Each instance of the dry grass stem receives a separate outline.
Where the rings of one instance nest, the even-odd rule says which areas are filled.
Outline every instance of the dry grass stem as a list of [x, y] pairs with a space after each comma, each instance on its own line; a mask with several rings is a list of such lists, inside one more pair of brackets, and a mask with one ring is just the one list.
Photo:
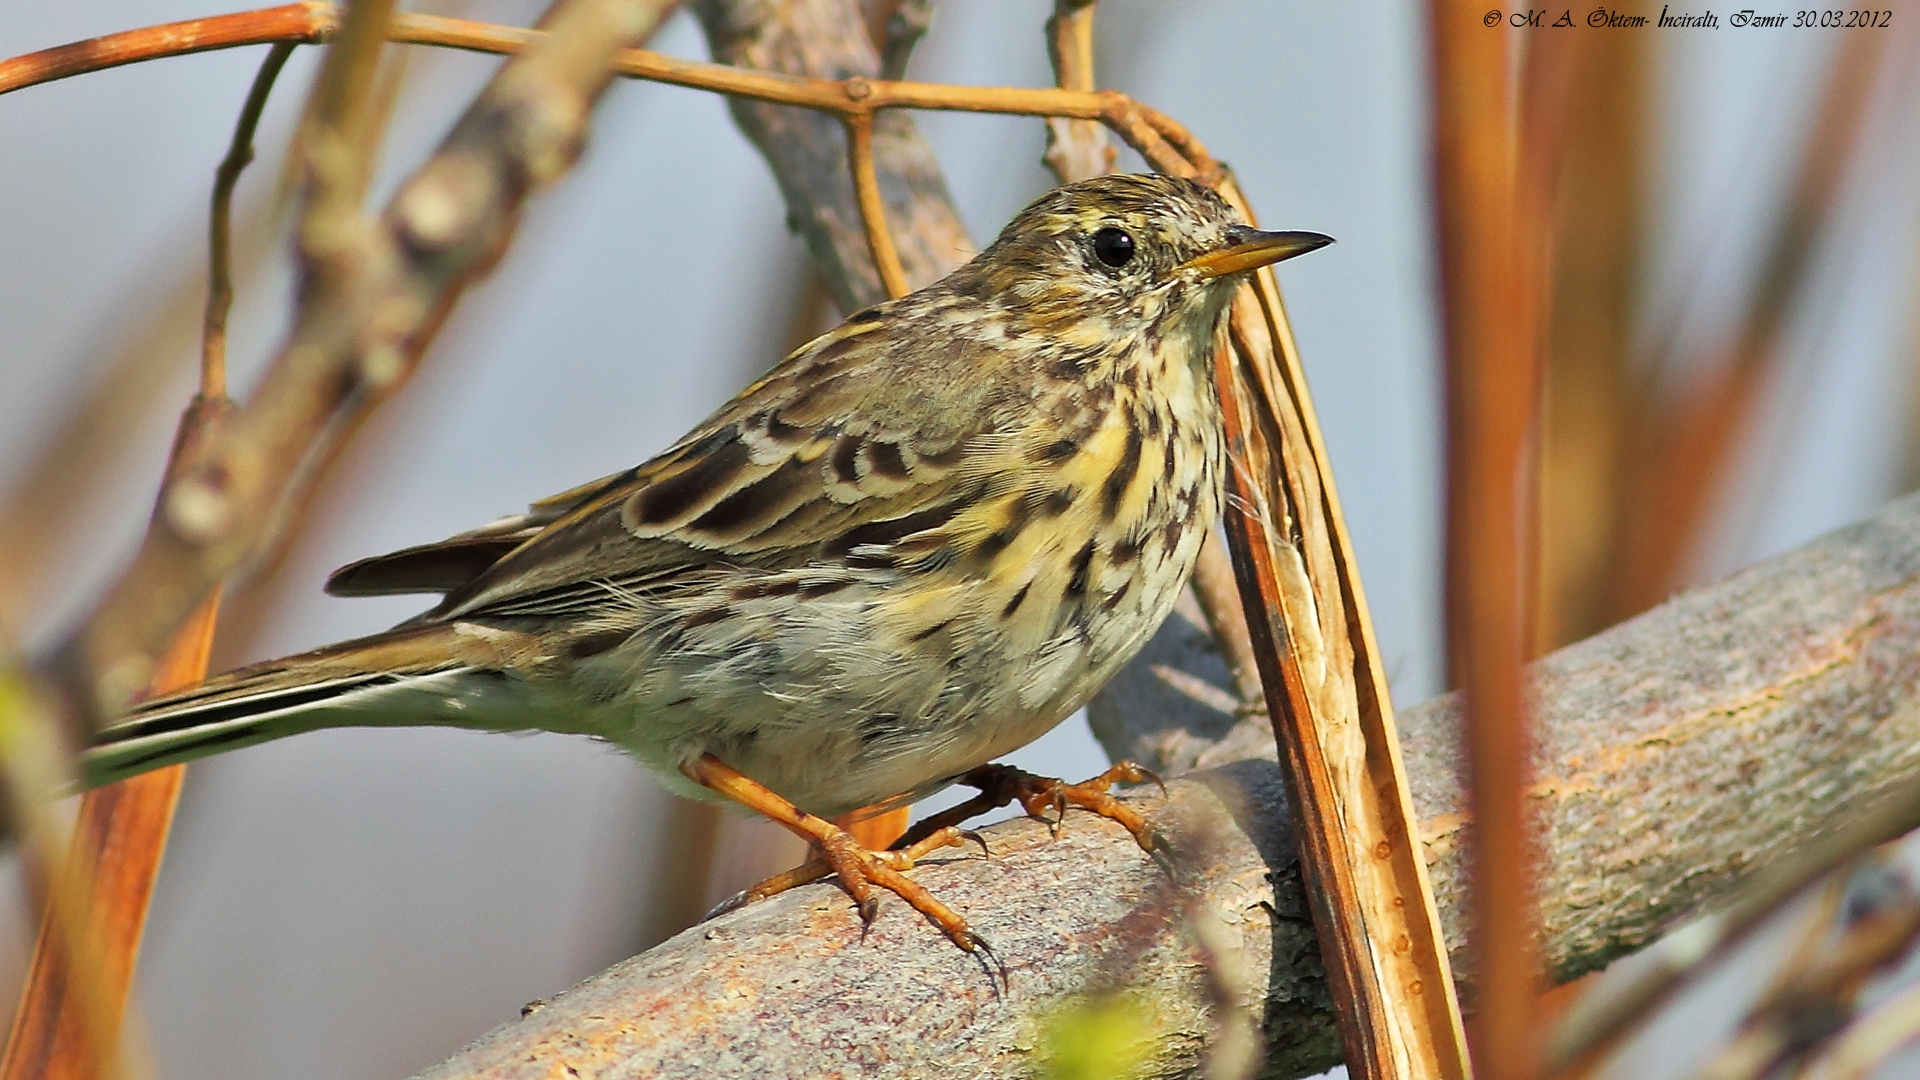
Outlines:
[[226, 360], [227, 323], [234, 296], [231, 265], [232, 209], [233, 192], [241, 173], [254, 158], [254, 136], [272, 87], [295, 45], [283, 42], [274, 44], [257, 73], [242, 108], [227, 154], [218, 167], [210, 203], [209, 230], [209, 283], [202, 338], [202, 363], [199, 393], [206, 398], [227, 397]]

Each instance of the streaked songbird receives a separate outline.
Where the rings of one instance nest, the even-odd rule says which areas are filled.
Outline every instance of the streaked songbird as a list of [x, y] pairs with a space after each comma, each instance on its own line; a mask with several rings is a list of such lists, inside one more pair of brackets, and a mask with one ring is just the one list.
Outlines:
[[918, 855], [962, 840], [953, 814], [922, 824], [891, 851], [869, 851], [825, 819], [868, 806], [901, 805], [958, 780], [994, 799], [1083, 806], [1117, 818], [1150, 846], [1153, 831], [1105, 788], [1144, 774], [1124, 764], [1088, 784], [1065, 785], [990, 764], [1068, 717], [1139, 650], [1169, 611], [1215, 518], [1225, 465], [1219, 406], [1210, 374], [1231, 298], [1247, 271], [1330, 243], [1321, 234], [1252, 230], [1212, 191], [1187, 179], [1119, 174], [1057, 188], [1024, 209], [980, 256], [929, 287], [861, 311], [794, 353], [656, 458], [465, 534], [345, 566], [327, 584], [334, 595], [443, 593], [435, 607], [383, 633], [240, 669], [146, 703], [102, 732], [81, 762], [86, 783], [99, 785], [163, 765], [326, 727], [414, 725], [582, 733], [620, 746], [689, 795], [726, 796], [773, 818], [814, 843], [810, 863], [753, 891], [754, 896], [833, 874], [871, 919], [876, 885], [899, 894], [969, 951], [981, 943], [962, 918], [902, 873]]

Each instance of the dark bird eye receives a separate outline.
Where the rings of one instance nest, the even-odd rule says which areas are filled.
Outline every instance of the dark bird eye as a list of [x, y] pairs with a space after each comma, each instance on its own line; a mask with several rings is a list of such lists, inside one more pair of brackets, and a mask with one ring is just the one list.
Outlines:
[[1098, 230], [1092, 238], [1094, 252], [1097, 258], [1107, 266], [1116, 268], [1124, 266], [1132, 259], [1135, 253], [1134, 239], [1126, 232], [1117, 228], [1108, 227]]

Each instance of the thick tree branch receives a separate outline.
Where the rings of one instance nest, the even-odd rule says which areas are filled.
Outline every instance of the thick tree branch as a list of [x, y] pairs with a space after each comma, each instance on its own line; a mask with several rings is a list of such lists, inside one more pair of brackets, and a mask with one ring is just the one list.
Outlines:
[[[1733, 885], [1896, 787], [1920, 782], [1920, 499], [1907, 499], [1860, 524], [1672, 602], [1541, 662], [1533, 671], [1537, 725], [1533, 801], [1544, 849], [1538, 878], [1543, 952], [1557, 979], [1572, 979], [1640, 946], [1728, 896]], [[1075, 814], [1057, 841], [1031, 822], [988, 829], [994, 859], [960, 858], [915, 872], [992, 939], [1013, 972], [1010, 992], [996, 999], [986, 977], [903, 907], [890, 905], [863, 944], [854, 912], [832, 886], [812, 886], [690, 930], [504, 1026], [425, 1077], [547, 1076], [566, 1064], [584, 1078], [665, 1073], [698, 1062], [702, 1075], [772, 1078], [844, 1070], [871, 1076], [1026, 1074], [1038, 1025], [1066, 997], [1126, 981], [1148, 994], [1164, 1020], [1155, 1036], [1155, 1075], [1181, 1075], [1205, 1049], [1199, 967], [1159, 891], [1165, 878], [1117, 827]], [[1187, 883], [1235, 932], [1249, 964], [1270, 974], [1253, 1005], [1265, 1013], [1270, 1076], [1298, 1076], [1330, 1065], [1338, 1052], [1322, 974], [1273, 767], [1245, 759], [1174, 782], [1171, 804], [1143, 804], [1209, 854]], [[1168, 769], [1242, 750], [1273, 754], [1263, 717], [1231, 718], [1231, 682], [1194, 621], [1174, 618], [1118, 691], [1198, 706], [1096, 718], [1109, 751]], [[1445, 697], [1401, 714], [1403, 749], [1456, 971], [1473, 985], [1462, 943], [1465, 822], [1455, 701]]]

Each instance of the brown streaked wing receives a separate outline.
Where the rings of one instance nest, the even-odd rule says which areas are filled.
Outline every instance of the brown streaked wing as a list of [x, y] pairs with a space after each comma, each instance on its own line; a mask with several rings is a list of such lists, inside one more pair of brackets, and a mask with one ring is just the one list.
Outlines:
[[631, 468], [533, 503], [525, 514], [509, 516], [435, 543], [419, 545], [356, 561], [334, 570], [323, 587], [328, 594], [345, 597], [450, 592], [466, 585], [506, 555], [572, 509], [633, 475]]
[[[689, 570], [720, 563], [781, 569], [843, 554], [834, 544], [846, 534], [890, 521], [905, 521], [956, 498], [960, 474], [976, 465], [954, 451], [962, 442], [1028, 418], [996, 413], [988, 403], [1007, 399], [994, 384], [1008, 374], [997, 364], [950, 341], [928, 351], [927, 377], [968, 382], [967, 405], [957, 408], [949, 394], [927, 395], [922, 384], [906, 385], [888, 350], [901, 346], [897, 319], [844, 324], [796, 352], [664, 453], [576, 502], [544, 528], [448, 597], [428, 618], [447, 619], [491, 614], [575, 616], [598, 594], [615, 603], [616, 591], [604, 585], [668, 587]], [[856, 477], [849, 482], [830, 452], [852, 439], [860, 444]]]

